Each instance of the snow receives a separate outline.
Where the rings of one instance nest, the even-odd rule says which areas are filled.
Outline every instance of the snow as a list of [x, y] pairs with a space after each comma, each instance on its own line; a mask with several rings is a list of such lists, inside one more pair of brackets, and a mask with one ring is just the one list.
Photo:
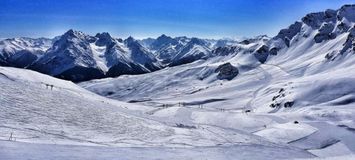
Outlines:
[[310, 150], [311, 153], [319, 157], [333, 157], [340, 156], [349, 155], [353, 154], [353, 152], [347, 148], [347, 146], [342, 143], [339, 142], [326, 148], [317, 150]]
[[106, 48], [106, 46], [96, 46], [95, 43], [90, 43], [90, 47], [91, 47], [93, 53], [93, 57], [97, 64], [99, 68], [105, 72], [109, 71], [108, 70], [108, 66], [107, 68], [108, 64], [105, 56]]
[[303, 158], [311, 157], [310, 155], [300, 150], [294, 150], [285, 148], [269, 147], [261, 147], [250, 145], [243, 145], [224, 147], [211, 147], [203, 148], [199, 147], [195, 148], [178, 148], [156, 147], [142, 148], [138, 147], [134, 148], [116, 147], [82, 146], [60, 145], [35, 144], [16, 142], [0, 141], [1, 148], [0, 151], [1, 158], [8, 160], [26, 160], [29, 158], [37, 160], [45, 160], [49, 159], [54, 160], [60, 160], [64, 159], [69, 160], [96, 159], [105, 160], [120, 159], [129, 160], [144, 159], [148, 160], [165, 159], [177, 160], [186, 159], [202, 160], [211, 159], [219, 160], [248, 159], [263, 159], [267, 160], [280, 159], [284, 159], [290, 156], [294, 157]]
[[28, 50], [33, 52], [40, 51], [44, 52], [49, 48], [52, 43], [52, 41], [51, 39], [41, 38], [36, 39], [28, 38], [13, 38], [11, 39], [7, 39], [1, 40], [0, 45], [0, 51], [4, 50], [8, 52], [15, 53], [13, 52], [24, 50]]
[[[339, 11], [329, 10], [325, 12], [308, 14], [301, 22], [297, 22], [284, 31], [290, 31], [286, 38], [280, 35], [273, 38], [262, 36], [229, 46], [216, 52], [210, 51], [200, 39], [189, 40], [180, 36], [179, 43], [186, 43], [185, 49], [175, 56], [176, 59], [203, 55], [191, 63], [166, 68], [150, 73], [139, 75], [129, 75], [88, 81], [77, 84], [67, 81], [56, 79], [33, 71], [4, 67], [0, 67], [0, 99], [1, 103], [0, 118], [0, 155], [5, 155], [6, 159], [23, 159], [28, 156], [37, 159], [86, 159], [90, 157], [97, 159], [113, 159], [119, 157], [125, 159], [259, 159], [301, 159], [317, 157], [331, 159], [352, 159], [355, 152], [355, 110], [354, 106], [355, 102], [355, 61], [351, 37], [348, 31], [333, 29], [331, 25], [338, 24], [342, 21], [353, 23], [352, 8], [348, 6]], [[125, 43], [118, 43], [116, 52], [129, 54], [120, 54], [122, 62], [129, 62], [134, 56], [131, 48], [136, 47], [143, 53], [150, 52], [141, 46], [132, 38], [128, 38]], [[216, 67], [227, 62], [238, 68], [239, 74], [231, 80], [221, 80], [217, 78]], [[94, 44], [90, 44], [95, 61], [102, 65], [110, 62], [102, 56], [107, 48]], [[315, 40], [316, 34], [333, 32], [336, 37]], [[254, 54], [268, 54], [265, 62], [261, 62]], [[259, 48], [277, 48], [277, 53], [271, 54]], [[336, 15], [344, 12], [344, 19], [335, 19]], [[178, 46], [168, 45], [167, 50], [176, 50]], [[129, 47], [126, 42], [134, 46]]]
[[[332, 20], [321, 20], [319, 26], [310, 26], [300, 21], [300, 30], [290, 37], [289, 46], [285, 45], [283, 40], [272, 38], [258, 38], [250, 40], [248, 44], [236, 44], [234, 49], [227, 46], [227, 50], [232, 52], [187, 64], [163, 69], [149, 74], [119, 77], [111, 79], [104, 79], [85, 82], [78, 85], [103, 96], [122, 101], [143, 105], [147, 107], [145, 111], [151, 118], [157, 121], [172, 124], [183, 124], [187, 127], [207, 128], [214, 127], [213, 132], [222, 135], [229, 133], [245, 134], [272, 144], [282, 144], [292, 148], [302, 149], [319, 157], [348, 156], [355, 153], [354, 132], [355, 103], [354, 82], [355, 75], [353, 71], [355, 69], [353, 51], [349, 49], [340, 54], [349, 36], [347, 31], [328, 30], [337, 33], [336, 37], [316, 43], [314, 38], [319, 32], [320, 27], [326, 22], [330, 24], [337, 22]], [[228, 62], [237, 67], [240, 72], [233, 80], [218, 80], [215, 70], [218, 66]], [[264, 45], [278, 48], [277, 55], [269, 55], [266, 62], [262, 65], [253, 54]], [[336, 53], [334, 59], [325, 58], [331, 53]], [[197, 44], [191, 48], [201, 49]], [[315, 17], [323, 15], [314, 14]], [[227, 142], [234, 139], [230, 137]]]
[[[108, 153], [96, 155], [101, 159], [106, 157], [109, 159], [116, 156], [127, 156], [127, 159], [135, 159], [137, 155], [149, 154], [152, 159], [169, 156], [178, 158], [180, 154], [187, 156], [195, 157], [207, 153], [211, 155], [212, 159], [221, 159], [235, 157], [237, 153], [243, 151], [244, 155], [238, 155], [244, 158], [253, 157], [265, 157], [269, 159], [277, 157], [284, 157], [284, 151], [298, 157], [312, 157], [312, 155], [302, 150], [286, 146], [269, 143], [261, 138], [242, 131], [236, 131], [226, 128], [222, 128], [207, 124], [201, 124], [193, 128], [176, 127], [178, 122], [188, 126], [195, 124], [184, 120], [177, 121], [173, 119], [165, 121], [145, 113], [150, 107], [121, 102], [102, 97], [85, 90], [71, 82], [58, 79], [32, 71], [5, 67], [0, 67], [0, 81], [1, 85], [0, 94], [1, 106], [0, 119], [0, 143], [1, 149], [0, 154], [7, 159], [20, 159], [30, 156], [36, 159], [61, 159], [69, 156], [75, 159], [85, 158], [87, 152], [94, 153]], [[263, 150], [258, 154], [252, 154], [258, 150]], [[143, 150], [135, 147], [149, 147]], [[271, 152], [275, 152], [272, 156], [267, 156]], [[163, 111], [157, 114], [164, 115]], [[74, 151], [77, 156], [72, 156]], [[46, 85], [54, 85], [52, 88]], [[176, 117], [181, 118], [182, 114]], [[167, 152], [159, 155], [163, 151]]]
[[283, 142], [281, 143], [286, 143], [297, 140], [301, 138], [305, 137], [317, 131], [317, 129], [309, 125], [305, 124], [295, 124], [291, 122], [284, 124], [279, 124], [268, 126], [263, 130], [253, 133], [255, 134], [268, 139], [273, 142], [278, 143]]

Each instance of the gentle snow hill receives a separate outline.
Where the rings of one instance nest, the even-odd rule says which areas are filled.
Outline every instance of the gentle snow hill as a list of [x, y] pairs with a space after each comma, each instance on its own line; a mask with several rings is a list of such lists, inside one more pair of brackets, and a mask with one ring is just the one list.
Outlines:
[[[1, 148], [0, 155], [9, 159], [21, 159], [29, 157], [36, 159], [51, 159], [55, 158], [76, 159], [84, 158], [89, 152], [99, 159], [109, 159], [115, 156], [122, 156], [128, 159], [138, 158], [137, 155], [148, 154], [153, 159], [167, 156], [172, 157], [179, 155], [184, 155], [194, 157], [206, 153], [210, 154], [213, 159], [229, 159], [236, 156], [236, 153], [243, 152], [242, 158], [255, 158], [262, 157], [266, 159], [285, 158], [285, 155], [300, 158], [314, 157], [309, 153], [300, 149], [272, 143], [261, 137], [239, 130], [218, 127], [206, 124], [190, 124], [186, 121], [162, 121], [145, 113], [150, 107], [125, 103], [105, 98], [92, 93], [68, 81], [61, 80], [29, 70], [4, 67], [0, 67], [0, 105], [0, 144]], [[143, 150], [138, 147], [149, 147]], [[74, 154], [79, 156], [69, 156]], [[219, 152], [224, 154], [215, 154]]]
[[16, 142], [0, 141], [1, 148], [0, 153], [1, 157], [7, 160], [26, 160], [30, 157], [35, 160], [49, 160], [47, 159], [56, 160], [81, 160], [86, 159], [109, 160], [115, 159], [134, 160], [140, 159], [151, 160], [163, 159], [176, 160], [186, 159], [191, 160], [224, 160], [247, 159], [261, 159], [265, 160], [286, 159], [290, 159], [290, 157], [307, 158], [312, 157], [299, 150], [289, 150], [284, 148], [247, 145], [232, 146], [226, 147], [207, 147], [185, 148], [152, 147], [144, 148], [137, 147], [133, 148], [119, 147], [81, 146], [63, 145], [35, 144]]

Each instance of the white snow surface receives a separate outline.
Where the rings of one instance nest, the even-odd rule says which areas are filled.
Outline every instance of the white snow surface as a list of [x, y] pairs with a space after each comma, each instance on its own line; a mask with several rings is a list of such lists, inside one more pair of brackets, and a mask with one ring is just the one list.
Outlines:
[[[292, 38], [288, 47], [284, 44], [280, 43], [280, 39], [266, 39], [257, 40], [248, 44], [236, 44], [235, 53], [210, 58], [206, 60], [200, 60], [193, 63], [163, 69], [152, 73], [141, 75], [122, 76], [114, 78], [94, 80], [78, 84], [81, 86], [100, 95], [113, 99], [144, 105], [148, 107], [145, 112], [152, 118], [160, 122], [165, 122], [182, 124], [186, 127], [193, 126], [211, 126], [225, 130], [221, 134], [229, 132], [253, 135], [274, 144], [281, 144], [293, 148], [302, 149], [318, 157], [331, 157], [348, 156], [355, 153], [355, 118], [355, 87], [354, 83], [355, 77], [355, 59], [353, 50], [349, 49], [343, 50], [349, 36], [349, 32], [339, 32], [335, 38], [316, 43], [314, 38], [319, 32], [308, 25], [302, 24], [301, 31]], [[233, 80], [218, 80], [215, 70], [218, 66], [228, 62], [240, 69], [238, 74]], [[277, 55], [269, 55], [266, 62], [262, 65], [251, 53], [265, 44], [279, 48]], [[327, 55], [334, 53], [335, 59], [326, 59]], [[340, 51], [345, 51], [339, 55]]]
[[[304, 159], [315, 158], [338, 159], [353, 159], [355, 151], [355, 71], [355, 60], [351, 33], [334, 29], [326, 28], [344, 21], [348, 25], [353, 25], [354, 19], [352, 6], [336, 11], [328, 10], [325, 19], [322, 13], [309, 14], [308, 18], [318, 18], [308, 24], [299, 21], [300, 30], [289, 38], [287, 44], [280, 38], [269, 38], [262, 36], [248, 42], [235, 44], [231, 53], [203, 59], [187, 64], [163, 69], [155, 72], [139, 75], [127, 75], [84, 82], [77, 85], [67, 81], [60, 80], [28, 70], [0, 67], [0, 140], [0, 155], [6, 159], [25, 159], [29, 157], [36, 159], [116, 159], [126, 159]], [[231, 80], [221, 80], [217, 78], [216, 68], [226, 62], [238, 68], [239, 74]], [[255, 56], [265, 45], [278, 48], [277, 55], [269, 55], [265, 63], [261, 63]], [[335, 36], [316, 42], [314, 38], [320, 33], [334, 31]], [[100, 55], [100, 49], [96, 48], [96, 54]], [[340, 19], [333, 18], [337, 15]], [[195, 51], [202, 49], [197, 47]]]
[[[313, 155], [301, 149], [290, 147], [284, 144], [274, 144], [261, 137], [239, 130], [230, 129], [208, 124], [197, 124], [188, 119], [188, 109], [185, 115], [178, 116], [187, 119], [165, 120], [150, 115], [151, 107], [112, 100], [92, 93], [68, 81], [61, 80], [29, 70], [6, 67], [0, 67], [0, 99], [1, 103], [0, 122], [0, 157], [7, 159], [25, 159], [30, 156], [34, 159], [85, 159], [91, 156], [95, 159], [111, 159], [116, 156], [120, 156], [126, 159], [138, 159], [140, 155], [149, 159], [156, 159], [170, 157], [177, 159], [183, 155], [192, 158], [200, 156], [206, 152], [213, 159], [229, 159], [236, 156], [238, 152], [243, 152], [242, 158], [252, 158], [265, 157], [266, 159], [285, 158], [284, 153], [300, 158], [313, 157]], [[255, 155], [254, 151], [262, 151]], [[270, 152], [275, 153], [271, 157]]]

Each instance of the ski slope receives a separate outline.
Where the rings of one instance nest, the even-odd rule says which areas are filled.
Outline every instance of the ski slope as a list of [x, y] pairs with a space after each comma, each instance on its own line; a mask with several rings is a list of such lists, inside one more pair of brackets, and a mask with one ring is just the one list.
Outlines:
[[[253, 157], [251, 158], [265, 157], [269, 159], [285, 157], [284, 152], [299, 158], [313, 157], [313, 155], [301, 149], [289, 147], [285, 145], [272, 143], [261, 137], [239, 130], [234, 130], [207, 124], [198, 124], [187, 119], [179, 121], [159, 119], [146, 113], [151, 107], [112, 100], [92, 93], [71, 82], [58, 79], [29, 70], [6, 67], [0, 67], [0, 99], [1, 103], [0, 122], [0, 156], [9, 159], [25, 159], [30, 156], [36, 159], [81, 159], [93, 156], [97, 159], [110, 159], [116, 156], [121, 156], [127, 159], [137, 159], [137, 155], [144, 154], [153, 155], [148, 158], [154, 159], [165, 157], [173, 157], [177, 159], [182, 155], [193, 157], [200, 156], [203, 152], [211, 155], [213, 159], [222, 159], [234, 157], [239, 151], [243, 151], [245, 155], [238, 155], [244, 158]], [[257, 154], [253, 152], [263, 150]], [[276, 152], [270, 156], [269, 152]], [[215, 154], [224, 152], [227, 154]], [[69, 156], [74, 154], [79, 156]]]
[[[260, 137], [271, 143], [282, 144], [291, 147], [303, 149], [318, 157], [328, 157], [350, 155], [355, 152], [354, 134], [355, 118], [354, 100], [355, 90], [354, 86], [355, 75], [353, 71], [355, 59], [353, 55], [353, 50], [344, 49], [351, 33], [346, 32], [340, 33], [332, 39], [316, 43], [313, 38], [320, 32], [304, 24], [303, 30], [294, 36], [288, 47], [282, 46], [276, 55], [270, 55], [265, 63], [260, 63], [254, 55], [247, 52], [265, 44], [264, 40], [248, 44], [237, 44], [241, 51], [198, 61], [192, 63], [163, 69], [152, 73], [141, 75], [130, 75], [113, 78], [88, 81], [78, 84], [81, 86], [100, 95], [117, 100], [150, 106], [145, 112], [152, 118], [161, 122], [183, 123], [190, 126], [201, 125], [212, 126], [229, 131], [246, 133]], [[218, 79], [215, 69], [227, 62], [239, 68], [239, 74], [231, 81]], [[330, 53], [337, 53], [344, 50], [333, 59], [327, 58]], [[277, 45], [275, 41], [265, 41]], [[309, 35], [303, 37], [303, 33]]]

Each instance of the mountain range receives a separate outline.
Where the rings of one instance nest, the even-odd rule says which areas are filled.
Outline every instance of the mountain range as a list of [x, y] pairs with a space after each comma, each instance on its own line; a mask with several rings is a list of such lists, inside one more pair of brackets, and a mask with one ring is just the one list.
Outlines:
[[33, 70], [60, 78], [77, 82], [93, 79], [108, 77], [114, 77], [125, 74], [139, 74], [151, 72], [170, 66], [178, 65], [192, 62], [196, 60], [208, 58], [212, 55], [212, 49], [218, 46], [225, 46], [228, 44], [232, 44], [236, 41], [230, 40], [209, 40], [194, 38], [180, 37], [172, 38], [163, 34], [156, 39], [149, 39], [137, 40], [132, 37], [125, 39], [114, 38], [108, 33], [99, 33], [94, 36], [88, 35], [82, 32], [71, 29], [62, 35], [52, 39], [42, 38], [35, 39], [31, 38], [13, 38], [0, 41], [0, 65], [24, 68]]
[[[338, 10], [327, 10], [324, 12], [312, 13], [307, 15], [287, 28], [281, 30], [275, 37], [259, 36], [254, 38], [241, 41], [228, 40], [224, 39], [218, 40], [212, 40], [195, 38], [179, 37], [172, 38], [163, 34], [156, 39], [150, 38], [139, 40], [129, 37], [125, 40], [113, 37], [108, 33], [99, 33], [94, 36], [88, 35], [79, 31], [70, 30], [62, 35], [52, 39], [42, 38], [35, 39], [31, 38], [13, 38], [0, 41], [0, 65], [27, 68], [60, 78], [75, 81], [75, 82], [108, 77], [116, 77], [125, 74], [139, 74], [152, 72], [170, 66], [170, 67], [190, 63], [199, 60], [205, 60], [212, 57], [219, 56], [243, 54], [253, 55], [257, 61], [251, 63], [259, 62], [264, 63], [268, 60], [296, 47], [305, 49], [331, 41], [334, 41], [347, 34], [346, 41], [341, 43], [342, 47], [338, 50], [329, 50], [325, 58], [329, 60], [333, 60], [348, 52], [354, 51], [354, 7], [353, 5], [346, 5]], [[298, 41], [303, 41], [303, 39], [312, 40], [312, 46], [304, 46]]]
[[142, 159], [142, 154], [145, 159], [300, 159], [316, 158], [337, 159], [354, 159], [355, 147], [355, 71], [355, 5], [345, 5], [338, 9], [309, 13], [272, 37], [262, 35], [237, 41], [225, 39], [217, 40], [183, 37], [171, 37], [163, 34], [157, 38], [150, 38], [138, 40], [131, 37], [125, 39], [115, 38], [108, 33], [101, 33], [91, 36], [79, 31], [70, 30], [60, 36], [50, 39], [15, 38], [2, 40], [0, 44], [0, 138], [0, 155], [6, 159], [52, 159], [66, 157], [74, 159]]

